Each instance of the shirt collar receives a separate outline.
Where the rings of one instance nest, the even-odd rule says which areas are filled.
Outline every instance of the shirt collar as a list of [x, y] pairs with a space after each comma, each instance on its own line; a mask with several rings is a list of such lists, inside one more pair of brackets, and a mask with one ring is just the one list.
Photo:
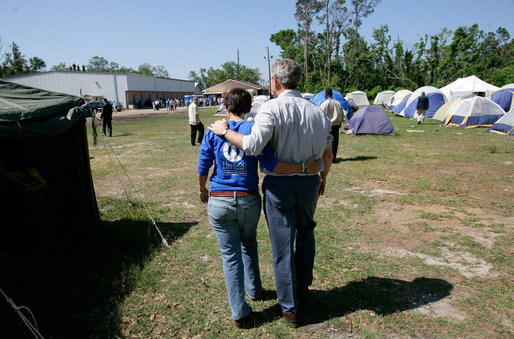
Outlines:
[[294, 97], [298, 97], [303, 98], [301, 94], [298, 90], [286, 89], [288, 90], [284, 90], [278, 97], [278, 98], [284, 96]]

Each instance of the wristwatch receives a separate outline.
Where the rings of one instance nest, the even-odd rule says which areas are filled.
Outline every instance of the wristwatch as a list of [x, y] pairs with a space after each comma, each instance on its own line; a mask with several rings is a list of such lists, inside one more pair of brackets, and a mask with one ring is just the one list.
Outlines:
[[222, 136], [225, 136], [228, 130], [227, 128], [225, 129], [223, 129], [221, 133]]

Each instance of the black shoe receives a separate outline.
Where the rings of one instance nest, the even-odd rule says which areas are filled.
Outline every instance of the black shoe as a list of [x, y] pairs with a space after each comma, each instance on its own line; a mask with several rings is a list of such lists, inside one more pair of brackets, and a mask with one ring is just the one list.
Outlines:
[[256, 325], [255, 319], [251, 310], [250, 313], [244, 317], [235, 321], [236, 324], [238, 328], [243, 329], [250, 329], [255, 327]]

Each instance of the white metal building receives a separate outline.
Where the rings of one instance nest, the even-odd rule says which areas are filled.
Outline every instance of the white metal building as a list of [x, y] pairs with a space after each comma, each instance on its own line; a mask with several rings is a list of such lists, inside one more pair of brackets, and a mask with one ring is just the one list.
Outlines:
[[85, 97], [101, 98], [105, 98], [110, 101], [115, 101], [121, 106], [126, 108], [135, 104], [138, 99], [143, 103], [148, 100], [153, 101], [157, 99], [163, 102], [167, 99], [183, 99], [184, 95], [193, 94], [202, 94], [201, 90], [195, 87], [193, 81], [176, 79], [163, 78], [134, 74], [72, 71], [51, 71], [26, 75], [5, 79], [7, 81], [47, 90]]

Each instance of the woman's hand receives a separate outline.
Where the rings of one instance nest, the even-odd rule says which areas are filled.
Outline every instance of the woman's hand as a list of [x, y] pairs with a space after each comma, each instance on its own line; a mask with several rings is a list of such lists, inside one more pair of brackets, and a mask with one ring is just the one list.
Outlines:
[[314, 155], [308, 160], [307, 165], [307, 173], [312, 174], [317, 173], [319, 170], [321, 163], [321, 158], [316, 158], [316, 156]]
[[199, 192], [199, 195], [200, 199], [203, 203], [207, 203], [209, 198], [209, 192], [207, 188], [204, 188], [203, 190]]

